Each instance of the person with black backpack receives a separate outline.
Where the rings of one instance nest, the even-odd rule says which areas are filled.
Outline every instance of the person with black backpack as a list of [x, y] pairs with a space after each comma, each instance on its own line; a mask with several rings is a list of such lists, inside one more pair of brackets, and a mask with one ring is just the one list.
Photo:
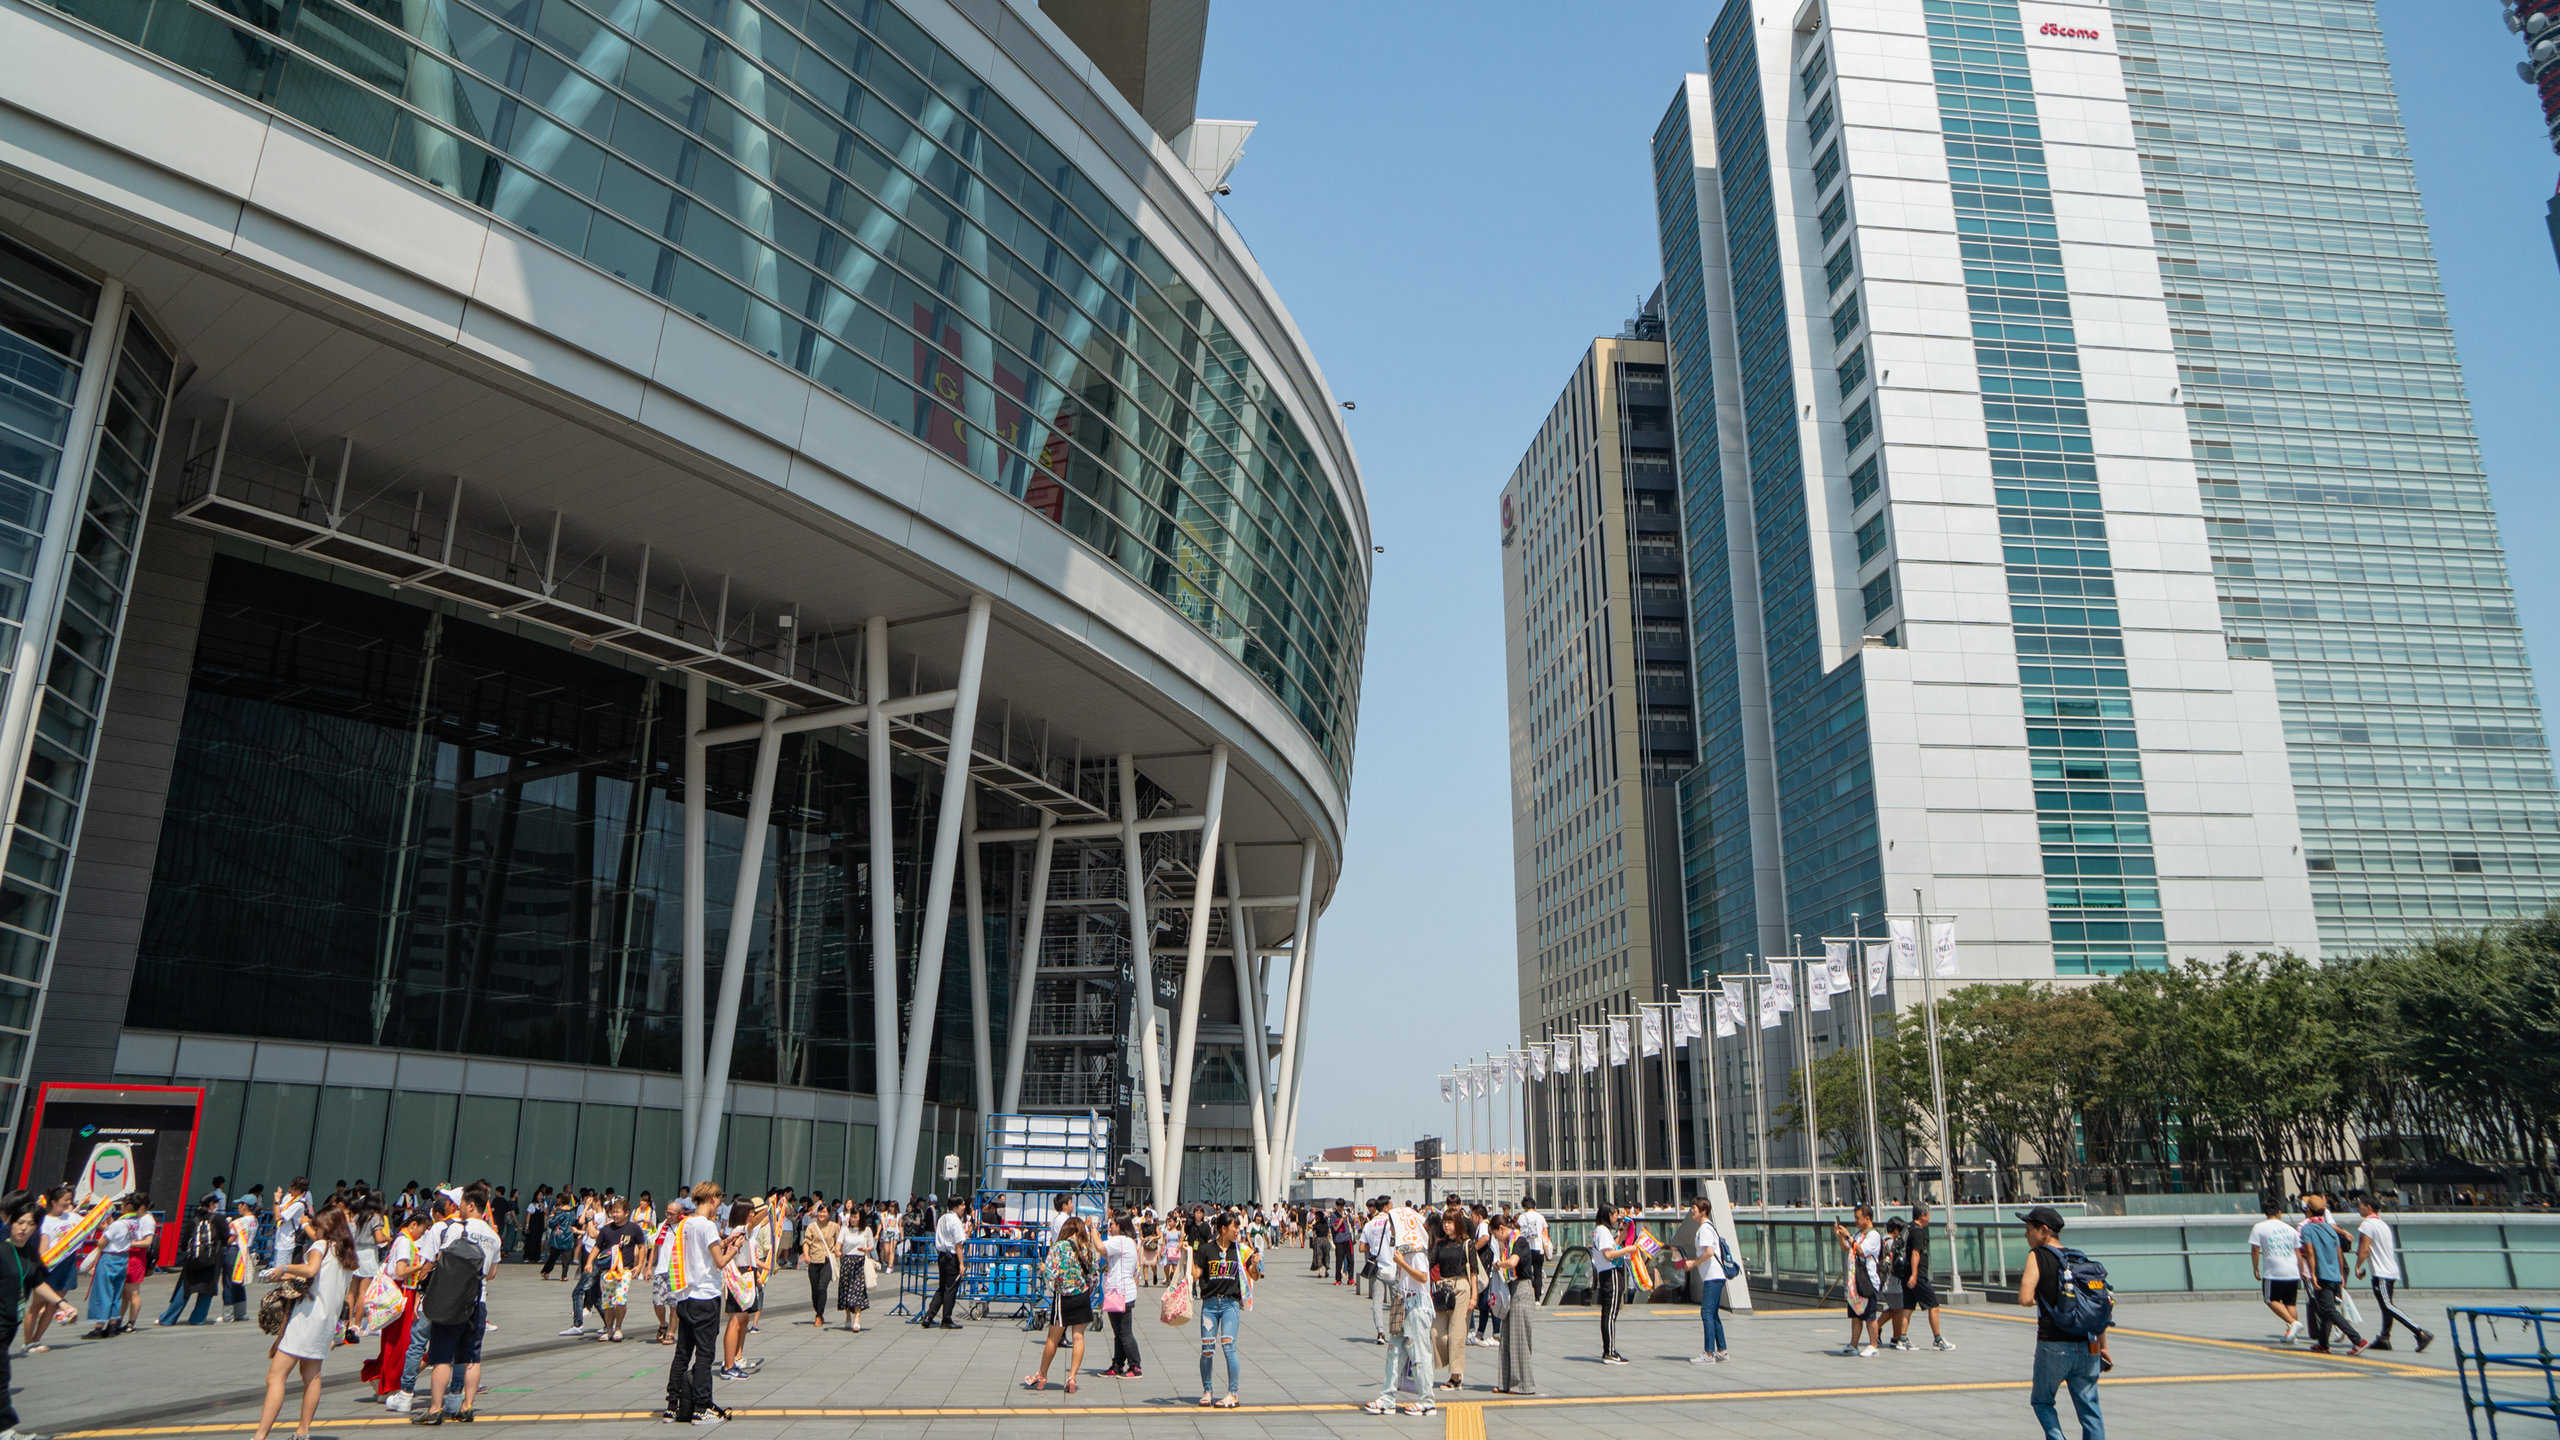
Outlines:
[[[426, 1361], [433, 1369], [428, 1409], [412, 1415], [413, 1424], [438, 1425], [448, 1418], [470, 1421], [481, 1380], [481, 1343], [486, 1321], [486, 1281], [498, 1264], [500, 1241], [485, 1215], [491, 1192], [485, 1183], [475, 1183], [466, 1190], [440, 1192], [457, 1204], [456, 1212], [430, 1229], [420, 1243], [423, 1272], [419, 1309], [429, 1325]], [[450, 1413], [444, 1408], [456, 1369], [463, 1371], [463, 1385], [452, 1393], [456, 1404]]]
[[2084, 1440], [2103, 1440], [2104, 1426], [2096, 1390], [2101, 1372], [2112, 1367], [2104, 1332], [2112, 1324], [2112, 1297], [2104, 1267], [2081, 1252], [2060, 1245], [2064, 1217], [2047, 1205], [2019, 1212], [2030, 1247], [2016, 1296], [2019, 1305], [2035, 1307], [2037, 1331], [2030, 1402], [2046, 1440], [2065, 1440], [2056, 1405], [2057, 1390], [2067, 1385]]

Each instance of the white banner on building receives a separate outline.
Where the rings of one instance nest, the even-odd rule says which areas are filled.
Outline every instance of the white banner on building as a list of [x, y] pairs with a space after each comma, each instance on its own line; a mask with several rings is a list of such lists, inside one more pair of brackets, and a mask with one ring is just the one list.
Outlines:
[[1592, 1028], [1584, 1028], [1580, 1033], [1581, 1057], [1581, 1072], [1586, 1073], [1596, 1072], [1600, 1064], [1598, 1031]]
[[1549, 1050], [1546, 1045], [1540, 1044], [1532, 1048], [1527, 1054], [1527, 1060], [1532, 1078], [1540, 1082], [1546, 1081], [1548, 1070]]
[[1773, 986], [1763, 984], [1759, 993], [1759, 1027], [1765, 1029], [1776, 1028], [1781, 1022], [1781, 1012], [1776, 991]]
[[1764, 993], [1774, 996], [1777, 1011], [1790, 1014], [1795, 1008], [1794, 978], [1791, 964], [1782, 966], [1774, 963], [1770, 965]]
[[1573, 1074], [1575, 1065], [1575, 1042], [1571, 1035], [1554, 1040], [1551, 1073], [1561, 1076]]
[[1897, 979], [1920, 979], [1921, 975], [1916, 921], [1905, 919], [1894, 919], [1889, 922], [1889, 932], [1891, 937], [1893, 977]]
[[1936, 978], [1949, 979], [1959, 976], [1954, 922], [1948, 921], [1934, 923], [1931, 928], [1932, 959]]
[[1864, 944], [1864, 962], [1866, 971], [1868, 994], [1873, 997], [1884, 997], [1888, 992], [1888, 966], [1891, 947], [1887, 941], [1875, 941]]
[[1662, 1047], [1662, 1015], [1657, 1008], [1647, 1007], [1641, 1012], [1640, 1033], [1640, 1053], [1647, 1058], [1659, 1057]]
[[1846, 941], [1826, 942], [1826, 957], [1825, 964], [1831, 992], [1835, 994], [1849, 994], [1853, 988], [1850, 954], [1852, 945]]
[[1715, 1021], [1717, 1038], [1724, 1039], [1733, 1037], [1737, 1032], [1740, 1020], [1738, 1004], [1731, 992], [1720, 990], [1715, 995]]
[[1608, 1024], [1610, 1063], [1613, 1067], [1626, 1065], [1629, 1056], [1629, 1028], [1625, 1019], [1612, 1019]]
[[1831, 993], [1827, 969], [1820, 963], [1809, 967], [1807, 982], [1807, 998], [1810, 1011], [1827, 1012], [1831, 1009], [1830, 997]]
[[1675, 1034], [1674, 1045], [1685, 1045], [1688, 1039], [1701, 1037], [1705, 1034], [1700, 1010], [1701, 992], [1684, 992], [1679, 999], [1678, 1024]]

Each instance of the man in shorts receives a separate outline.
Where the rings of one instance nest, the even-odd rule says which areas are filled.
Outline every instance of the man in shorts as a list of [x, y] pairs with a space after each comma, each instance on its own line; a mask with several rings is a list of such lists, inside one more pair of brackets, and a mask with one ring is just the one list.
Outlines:
[[2262, 1203], [2263, 1219], [2250, 1231], [2249, 1244], [2253, 1275], [2262, 1285], [2262, 1301], [2284, 1324], [2281, 1340], [2289, 1345], [2299, 1333], [2303, 1323], [2297, 1310], [2300, 1289], [2299, 1240], [2295, 1228], [2283, 1219], [2281, 1203], [2270, 1195]]
[[1894, 1314], [1893, 1349], [1910, 1350], [1909, 1334], [1912, 1312], [1925, 1312], [1933, 1338], [1933, 1349], [1947, 1352], [1955, 1348], [1942, 1332], [1939, 1313], [1941, 1301], [1930, 1279], [1930, 1206], [1925, 1202], [1917, 1202], [1903, 1240], [1902, 1305]]

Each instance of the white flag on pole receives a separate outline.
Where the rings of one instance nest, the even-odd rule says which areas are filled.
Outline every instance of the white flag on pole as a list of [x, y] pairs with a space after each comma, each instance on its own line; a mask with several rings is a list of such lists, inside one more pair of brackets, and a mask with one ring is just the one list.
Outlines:
[[1826, 966], [1816, 964], [1809, 967], [1807, 990], [1809, 1008], [1813, 1011], [1827, 1012], [1831, 1009], [1829, 977]]
[[1777, 993], [1773, 985], [1764, 984], [1759, 991], [1759, 1025], [1763, 1030], [1778, 1027], [1781, 1022], [1781, 1010]]
[[1527, 1060], [1532, 1078], [1543, 1083], [1548, 1076], [1548, 1064], [1550, 1052], [1548, 1046], [1541, 1044], [1532, 1047], [1527, 1053]]
[[1883, 940], [1864, 944], [1864, 962], [1866, 971], [1868, 994], [1873, 997], [1884, 997], [1888, 990], [1888, 967], [1891, 945]]
[[1506, 1080], [1509, 1076], [1509, 1063], [1507, 1059], [1497, 1059], [1490, 1067], [1490, 1092], [1498, 1096], [1502, 1091]]
[[1674, 1044], [1684, 1045], [1688, 1039], [1703, 1037], [1704, 1031], [1700, 1006], [1701, 992], [1684, 992], [1679, 999], [1679, 1022]]
[[1484, 1099], [1488, 1094], [1493, 1079], [1489, 1066], [1470, 1067], [1473, 1081], [1472, 1099]]
[[1954, 922], [1935, 922], [1931, 928], [1931, 946], [1935, 977], [1942, 979], [1956, 978], [1959, 974]]
[[1851, 944], [1845, 941], [1826, 942], [1826, 967], [1831, 992], [1835, 994], [1850, 994], [1853, 987], [1850, 959]]
[[1641, 1054], [1647, 1058], [1657, 1057], [1661, 1053], [1663, 1036], [1662, 1029], [1662, 1016], [1659, 1008], [1647, 1007], [1641, 1013], [1640, 1038]]
[[1586, 1027], [1580, 1031], [1581, 1059], [1581, 1071], [1586, 1074], [1596, 1071], [1600, 1066], [1598, 1032], [1596, 1028]]
[[1921, 979], [1916, 922], [1906, 919], [1896, 919], [1888, 922], [1891, 939], [1893, 976], [1897, 979]]
[[1736, 1034], [1739, 1022], [1739, 1007], [1730, 992], [1719, 990], [1714, 997], [1716, 1034], [1719, 1039], [1731, 1038]]
[[1440, 1078], [1441, 1099], [1445, 1103], [1453, 1103], [1455, 1098], [1454, 1077], [1445, 1075]]
[[1795, 1000], [1792, 965], [1782, 966], [1772, 963], [1765, 992], [1775, 995], [1776, 1009], [1781, 1012], [1792, 1012], [1795, 1008]]
[[1575, 1039], [1569, 1035], [1556, 1039], [1553, 1043], [1553, 1058], [1550, 1071], [1557, 1075], [1569, 1075], [1574, 1073], [1575, 1059]]
[[1626, 1065], [1629, 1055], [1629, 1027], [1625, 1019], [1612, 1019], [1608, 1025], [1610, 1048], [1610, 1062], [1613, 1067]]

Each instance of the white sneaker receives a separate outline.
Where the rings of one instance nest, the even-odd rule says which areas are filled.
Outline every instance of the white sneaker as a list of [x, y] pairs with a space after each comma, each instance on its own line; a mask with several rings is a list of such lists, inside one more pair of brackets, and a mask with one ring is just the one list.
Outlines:
[[412, 1395], [405, 1391], [396, 1391], [384, 1398], [383, 1404], [386, 1410], [396, 1413], [408, 1413], [413, 1409]]
[[2282, 1338], [2284, 1342], [2289, 1344], [2298, 1338], [2304, 1327], [2304, 1322], [2299, 1320], [2288, 1324], [2283, 1333]]
[[1861, 1347], [1854, 1344], [1849, 1344], [1832, 1353], [1842, 1357], [1856, 1357], [1864, 1353]]
[[1861, 1358], [1868, 1358], [1876, 1356], [1879, 1352], [1876, 1346], [1867, 1345], [1859, 1348], [1856, 1353]]
[[585, 1329], [581, 1326], [564, 1329], [556, 1333], [562, 1337], [581, 1337], [585, 1335]]
[[1711, 1352], [1703, 1352], [1690, 1358], [1689, 1363], [1696, 1365], [1702, 1365], [1716, 1363], [1718, 1357]]
[[1951, 1341], [1940, 1335], [1933, 1340], [1933, 1349], [1940, 1351], [1951, 1351], [1956, 1348]]

